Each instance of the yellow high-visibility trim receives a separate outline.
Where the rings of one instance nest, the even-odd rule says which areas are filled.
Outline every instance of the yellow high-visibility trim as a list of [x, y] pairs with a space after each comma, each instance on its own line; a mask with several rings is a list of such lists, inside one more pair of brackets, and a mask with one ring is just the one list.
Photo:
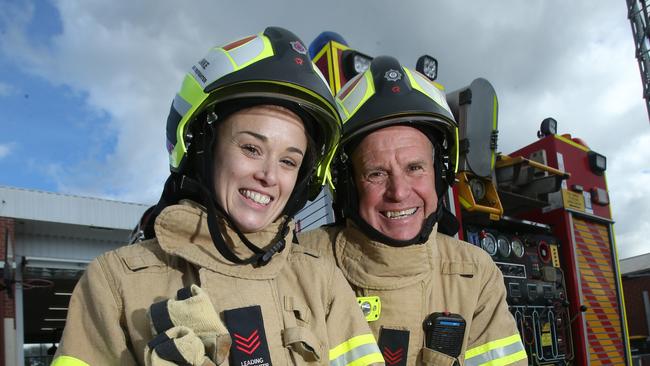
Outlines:
[[[498, 107], [498, 102], [496, 94], [495, 94], [493, 98], [493, 117], [492, 115], [493, 123], [493, 131], [497, 130]], [[496, 156], [495, 151], [491, 151], [491, 159], [490, 168], [493, 172], [496, 160]]]
[[265, 35], [264, 37], [260, 32], [259, 36], [262, 40], [264, 44], [262, 52], [255, 57], [244, 63], [235, 67], [235, 71], [242, 69], [248, 66], [261, 60], [274, 55], [274, 52], [270, 41]]
[[514, 335], [504, 338], [490, 342], [484, 344], [474, 348], [470, 349], [465, 352], [465, 360], [473, 357], [487, 352], [491, 350], [504, 347], [513, 344], [517, 342], [521, 342], [520, 335], [515, 333]]
[[374, 336], [371, 334], [366, 334], [354, 337], [353, 337], [329, 350], [329, 359], [333, 360], [346, 353], [353, 349], [362, 345], [374, 343], [376, 342]]
[[560, 135], [554, 135], [555, 138], [568, 144], [586, 152], [589, 152], [590, 150], [589, 148], [575, 142], [571, 140]]
[[513, 354], [494, 360], [481, 364], [481, 366], [503, 366], [508, 365], [517, 361], [522, 360], [527, 358], [527, 354], [526, 354], [525, 350], [523, 350]]
[[385, 362], [383, 357], [382, 354], [377, 352], [378, 353], [374, 353], [361, 357], [354, 361], [347, 364], [347, 366], [364, 366], [376, 363], [381, 364]]
[[[358, 110], [375, 92], [374, 82], [370, 70], [369, 70], [364, 73], [362, 77], [365, 78], [366, 86], [365, 94], [355, 105], [351, 110], [347, 109], [344, 103], [350, 96], [354, 91], [350, 91], [348, 95], [342, 100], [337, 98], [336, 101], [339, 106], [341, 106], [346, 116], [342, 116], [344, 123], [352, 117]], [[356, 88], [360, 86], [361, 82], [353, 87]]]
[[472, 203], [471, 205], [468, 201], [461, 197], [458, 197], [460, 202], [463, 207], [467, 209], [468, 208], [472, 207]]
[[85, 362], [73, 357], [69, 356], [60, 356], [55, 359], [51, 365], [52, 366], [91, 366]]

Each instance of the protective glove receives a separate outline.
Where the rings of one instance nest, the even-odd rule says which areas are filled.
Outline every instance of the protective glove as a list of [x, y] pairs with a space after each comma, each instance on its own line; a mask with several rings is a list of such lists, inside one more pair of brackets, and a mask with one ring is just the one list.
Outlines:
[[207, 293], [198, 286], [193, 285], [189, 288], [185, 288], [178, 290], [176, 299], [172, 299], [152, 304], [147, 314], [150, 320], [154, 334], [160, 334], [176, 326], [184, 326], [190, 328], [200, 339], [204, 343], [206, 355], [218, 365], [227, 359], [232, 341], [228, 331], [221, 321], [211, 302]]
[[189, 328], [182, 326], [177, 326], [159, 334], [146, 345], [145, 350], [145, 366], [167, 366], [178, 365], [201, 366], [216, 366], [205, 354], [205, 348], [200, 338]]

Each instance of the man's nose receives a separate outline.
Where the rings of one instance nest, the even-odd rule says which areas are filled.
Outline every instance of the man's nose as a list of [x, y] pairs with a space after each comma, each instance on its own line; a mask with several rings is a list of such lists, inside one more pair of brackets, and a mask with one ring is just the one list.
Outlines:
[[392, 200], [398, 202], [404, 200], [409, 197], [411, 190], [410, 184], [405, 176], [401, 174], [390, 175], [388, 181], [388, 186], [386, 192], [386, 196]]

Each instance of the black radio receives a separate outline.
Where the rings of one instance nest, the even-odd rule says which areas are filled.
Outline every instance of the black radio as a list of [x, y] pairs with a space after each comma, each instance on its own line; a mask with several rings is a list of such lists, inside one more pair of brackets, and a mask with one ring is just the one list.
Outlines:
[[444, 313], [431, 313], [425, 320], [423, 326], [425, 334], [425, 346], [433, 350], [443, 353], [452, 357], [458, 357], [461, 351], [463, 342], [466, 322], [460, 314]]

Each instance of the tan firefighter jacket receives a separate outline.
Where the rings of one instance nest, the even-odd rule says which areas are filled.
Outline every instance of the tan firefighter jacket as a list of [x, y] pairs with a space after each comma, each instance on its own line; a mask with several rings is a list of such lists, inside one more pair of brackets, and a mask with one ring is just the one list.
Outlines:
[[504, 282], [500, 271], [486, 252], [470, 244], [436, 232], [436, 227], [426, 244], [394, 247], [370, 240], [349, 221], [347, 227], [326, 227], [300, 235], [300, 241], [310, 248], [330, 248], [330, 258], [335, 260], [356, 293], [360, 304], [365, 303], [369, 323], [377, 339], [387, 365], [453, 365], [455, 360], [442, 353], [424, 347], [425, 341], [424, 322], [428, 315], [437, 312], [446, 312], [460, 314], [466, 323], [458, 360], [461, 365], [471, 366], [486, 365], [527, 365], [526, 354], [513, 318], [508, 310]]
[[[162, 211], [155, 223], [156, 239], [125, 247], [103, 254], [92, 262], [77, 285], [71, 298], [66, 326], [53, 366], [98, 365], [142, 365], [146, 344], [154, 337], [146, 312], [153, 303], [173, 298], [180, 288], [197, 284], [208, 293], [213, 305], [233, 338], [229, 357], [222, 365], [245, 366], [279, 365], [349, 365], [366, 365], [383, 361], [374, 339], [350, 289], [337, 267], [320, 256], [319, 251], [292, 243], [292, 233], [287, 236], [287, 247], [263, 267], [234, 264], [222, 257], [215, 248], [207, 227], [206, 212], [199, 207], [185, 204], [168, 207]], [[227, 243], [237, 255], [245, 259], [252, 254], [232, 230], [221, 223], [222, 232]], [[275, 223], [264, 231], [246, 236], [257, 245], [269, 242], [276, 234], [279, 224]]]

